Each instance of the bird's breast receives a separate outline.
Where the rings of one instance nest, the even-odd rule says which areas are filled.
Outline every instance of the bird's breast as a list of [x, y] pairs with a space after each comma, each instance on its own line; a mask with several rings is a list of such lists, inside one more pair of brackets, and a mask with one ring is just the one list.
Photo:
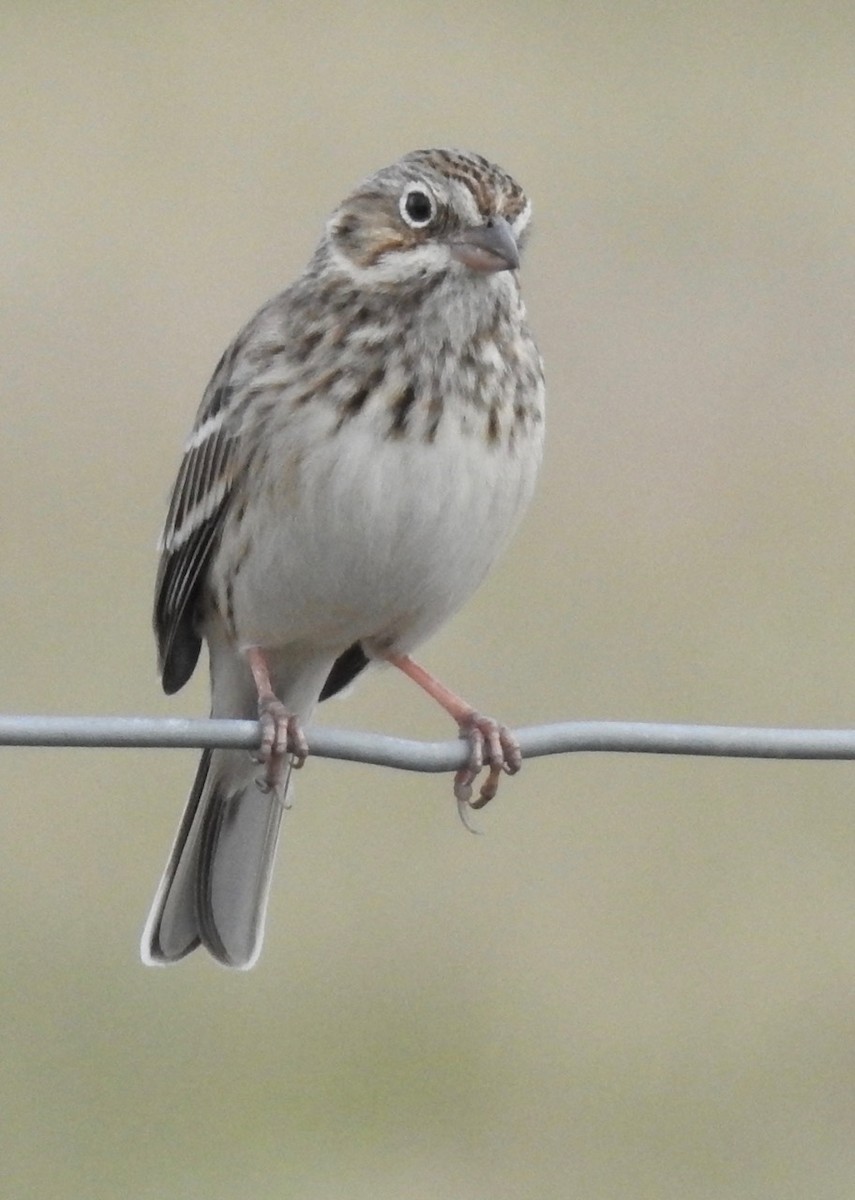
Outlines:
[[487, 572], [512, 531], [531, 494], [540, 458], [542, 423], [539, 403], [515, 404], [513, 389], [493, 405], [470, 403], [450, 392], [443, 397], [385, 372], [383, 382], [351, 415], [334, 406], [306, 405], [301, 415], [272, 434], [250, 477], [257, 503], [247, 504], [242, 522], [252, 513], [253, 528], [238, 540], [225, 526], [222, 546], [240, 540], [243, 548], [233, 567], [228, 599], [237, 640], [242, 644], [281, 645], [306, 639], [335, 648], [363, 639], [388, 649], [407, 650], [426, 638], [462, 605]]

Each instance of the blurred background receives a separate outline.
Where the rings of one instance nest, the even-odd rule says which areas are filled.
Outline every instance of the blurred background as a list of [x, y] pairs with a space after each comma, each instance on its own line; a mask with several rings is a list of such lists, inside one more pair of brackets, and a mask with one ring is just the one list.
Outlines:
[[[416, 146], [455, 144], [481, 151], [516, 174], [534, 200], [537, 223], [522, 281], [549, 373], [549, 443], [540, 490], [514, 546], [469, 607], [423, 651], [422, 661], [473, 701], [516, 725], [577, 717], [845, 727], [855, 725], [855, 416], [854, 401], [855, 11], [849, 1], [636, 5], [627, 0], [509, 3], [60, 4], [6, 1], [0, 8], [0, 277], [3, 437], [0, 441], [0, 706], [6, 713], [204, 715], [208, 701], [204, 671], [176, 698], [160, 695], [149, 623], [156, 542], [183, 441], [218, 355], [247, 316], [302, 269], [329, 211], [360, 177]], [[142, 968], [138, 937], [196, 765], [193, 751], [0, 751], [0, 1173], [4, 1197], [361, 1200], [851, 1197], [855, 1178], [855, 765], [597, 756], [532, 761], [479, 818], [484, 837], [462, 831], [446, 779], [315, 760], [303, 773], [283, 839], [262, 962], [250, 975], [226, 973], [199, 955], [167, 972]], [[452, 735], [444, 717], [405, 680], [386, 672], [320, 713], [324, 723], [434, 739]]]

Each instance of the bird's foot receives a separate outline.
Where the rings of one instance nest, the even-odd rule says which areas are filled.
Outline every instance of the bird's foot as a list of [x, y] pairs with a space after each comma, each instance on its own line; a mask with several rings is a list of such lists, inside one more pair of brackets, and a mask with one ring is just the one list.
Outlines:
[[259, 778], [258, 785], [263, 792], [275, 792], [284, 796], [289, 766], [298, 769], [303, 766], [308, 755], [308, 745], [298, 717], [288, 711], [282, 703], [273, 695], [259, 697], [259, 720], [261, 727], [261, 741], [255, 759], [265, 767], [264, 774]]
[[[467, 818], [467, 809], [480, 809], [496, 796], [502, 772], [512, 775], [521, 770], [522, 756], [518, 741], [510, 729], [492, 718], [483, 716], [472, 709], [459, 723], [460, 736], [468, 742], [469, 756], [465, 765], [456, 772], [454, 780], [454, 793], [460, 815], [466, 828], [473, 829]], [[472, 799], [472, 784], [484, 766], [488, 767], [488, 774], [481, 787], [477, 799]]]
[[258, 710], [261, 733], [260, 747], [253, 757], [266, 768], [264, 774], [258, 781], [258, 788], [267, 793], [273, 791], [285, 801], [287, 781], [290, 767], [297, 769], [303, 766], [308, 755], [308, 745], [298, 717], [289, 712], [273, 691], [265, 652], [256, 645], [246, 649], [247, 661], [252, 673], [258, 696]]

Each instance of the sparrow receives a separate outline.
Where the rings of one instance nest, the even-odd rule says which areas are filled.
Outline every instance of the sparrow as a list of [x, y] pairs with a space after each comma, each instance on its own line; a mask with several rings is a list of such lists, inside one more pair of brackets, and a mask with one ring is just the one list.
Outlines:
[[[502, 772], [514, 773], [522, 764], [518, 745], [509, 728], [478, 712], [414, 661], [410, 653], [443, 625], [474, 592], [511, 536], [532, 494], [543, 450], [544, 372], [521, 299], [518, 270], [532, 211], [525, 192], [509, 174], [478, 154], [454, 149], [415, 150], [362, 181], [333, 212], [304, 273], [257, 312], [225, 350], [206, 389], [174, 484], [162, 537], [155, 592], [154, 623], [163, 689], [173, 694], [191, 678], [204, 641], [209, 654], [212, 717], [260, 720], [259, 751], [205, 750], [142, 937], [142, 959], [150, 965], [177, 962], [201, 944], [222, 965], [249, 969], [260, 953], [275, 850], [292, 774], [307, 758], [304, 729], [319, 702], [342, 691], [370, 666], [387, 662], [403, 672], [451, 714], [470, 750], [454, 780], [460, 812], [492, 799]], [[488, 771], [478, 798], [472, 799], [472, 783], [485, 765]]]

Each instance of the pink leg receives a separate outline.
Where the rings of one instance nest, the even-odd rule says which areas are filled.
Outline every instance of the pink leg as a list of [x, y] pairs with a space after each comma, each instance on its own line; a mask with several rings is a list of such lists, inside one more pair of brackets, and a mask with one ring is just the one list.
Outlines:
[[[508, 728], [491, 718], [482, 716], [474, 708], [448, 689], [427, 671], [407, 655], [391, 655], [387, 659], [440, 704], [458, 724], [461, 736], [467, 740], [470, 752], [468, 762], [455, 775], [454, 793], [461, 811], [465, 805], [477, 809], [489, 802], [496, 794], [502, 771], [514, 775], [522, 766], [522, 755], [516, 738]], [[476, 801], [472, 800], [472, 784], [485, 763], [489, 772]]]
[[266, 768], [263, 785], [266, 790], [284, 790], [286, 761], [290, 757], [293, 768], [302, 768], [308, 754], [308, 746], [297, 716], [288, 712], [273, 690], [268, 667], [263, 651], [258, 647], [249, 647], [246, 654], [258, 694], [258, 710], [262, 733], [261, 742], [257, 758]]

